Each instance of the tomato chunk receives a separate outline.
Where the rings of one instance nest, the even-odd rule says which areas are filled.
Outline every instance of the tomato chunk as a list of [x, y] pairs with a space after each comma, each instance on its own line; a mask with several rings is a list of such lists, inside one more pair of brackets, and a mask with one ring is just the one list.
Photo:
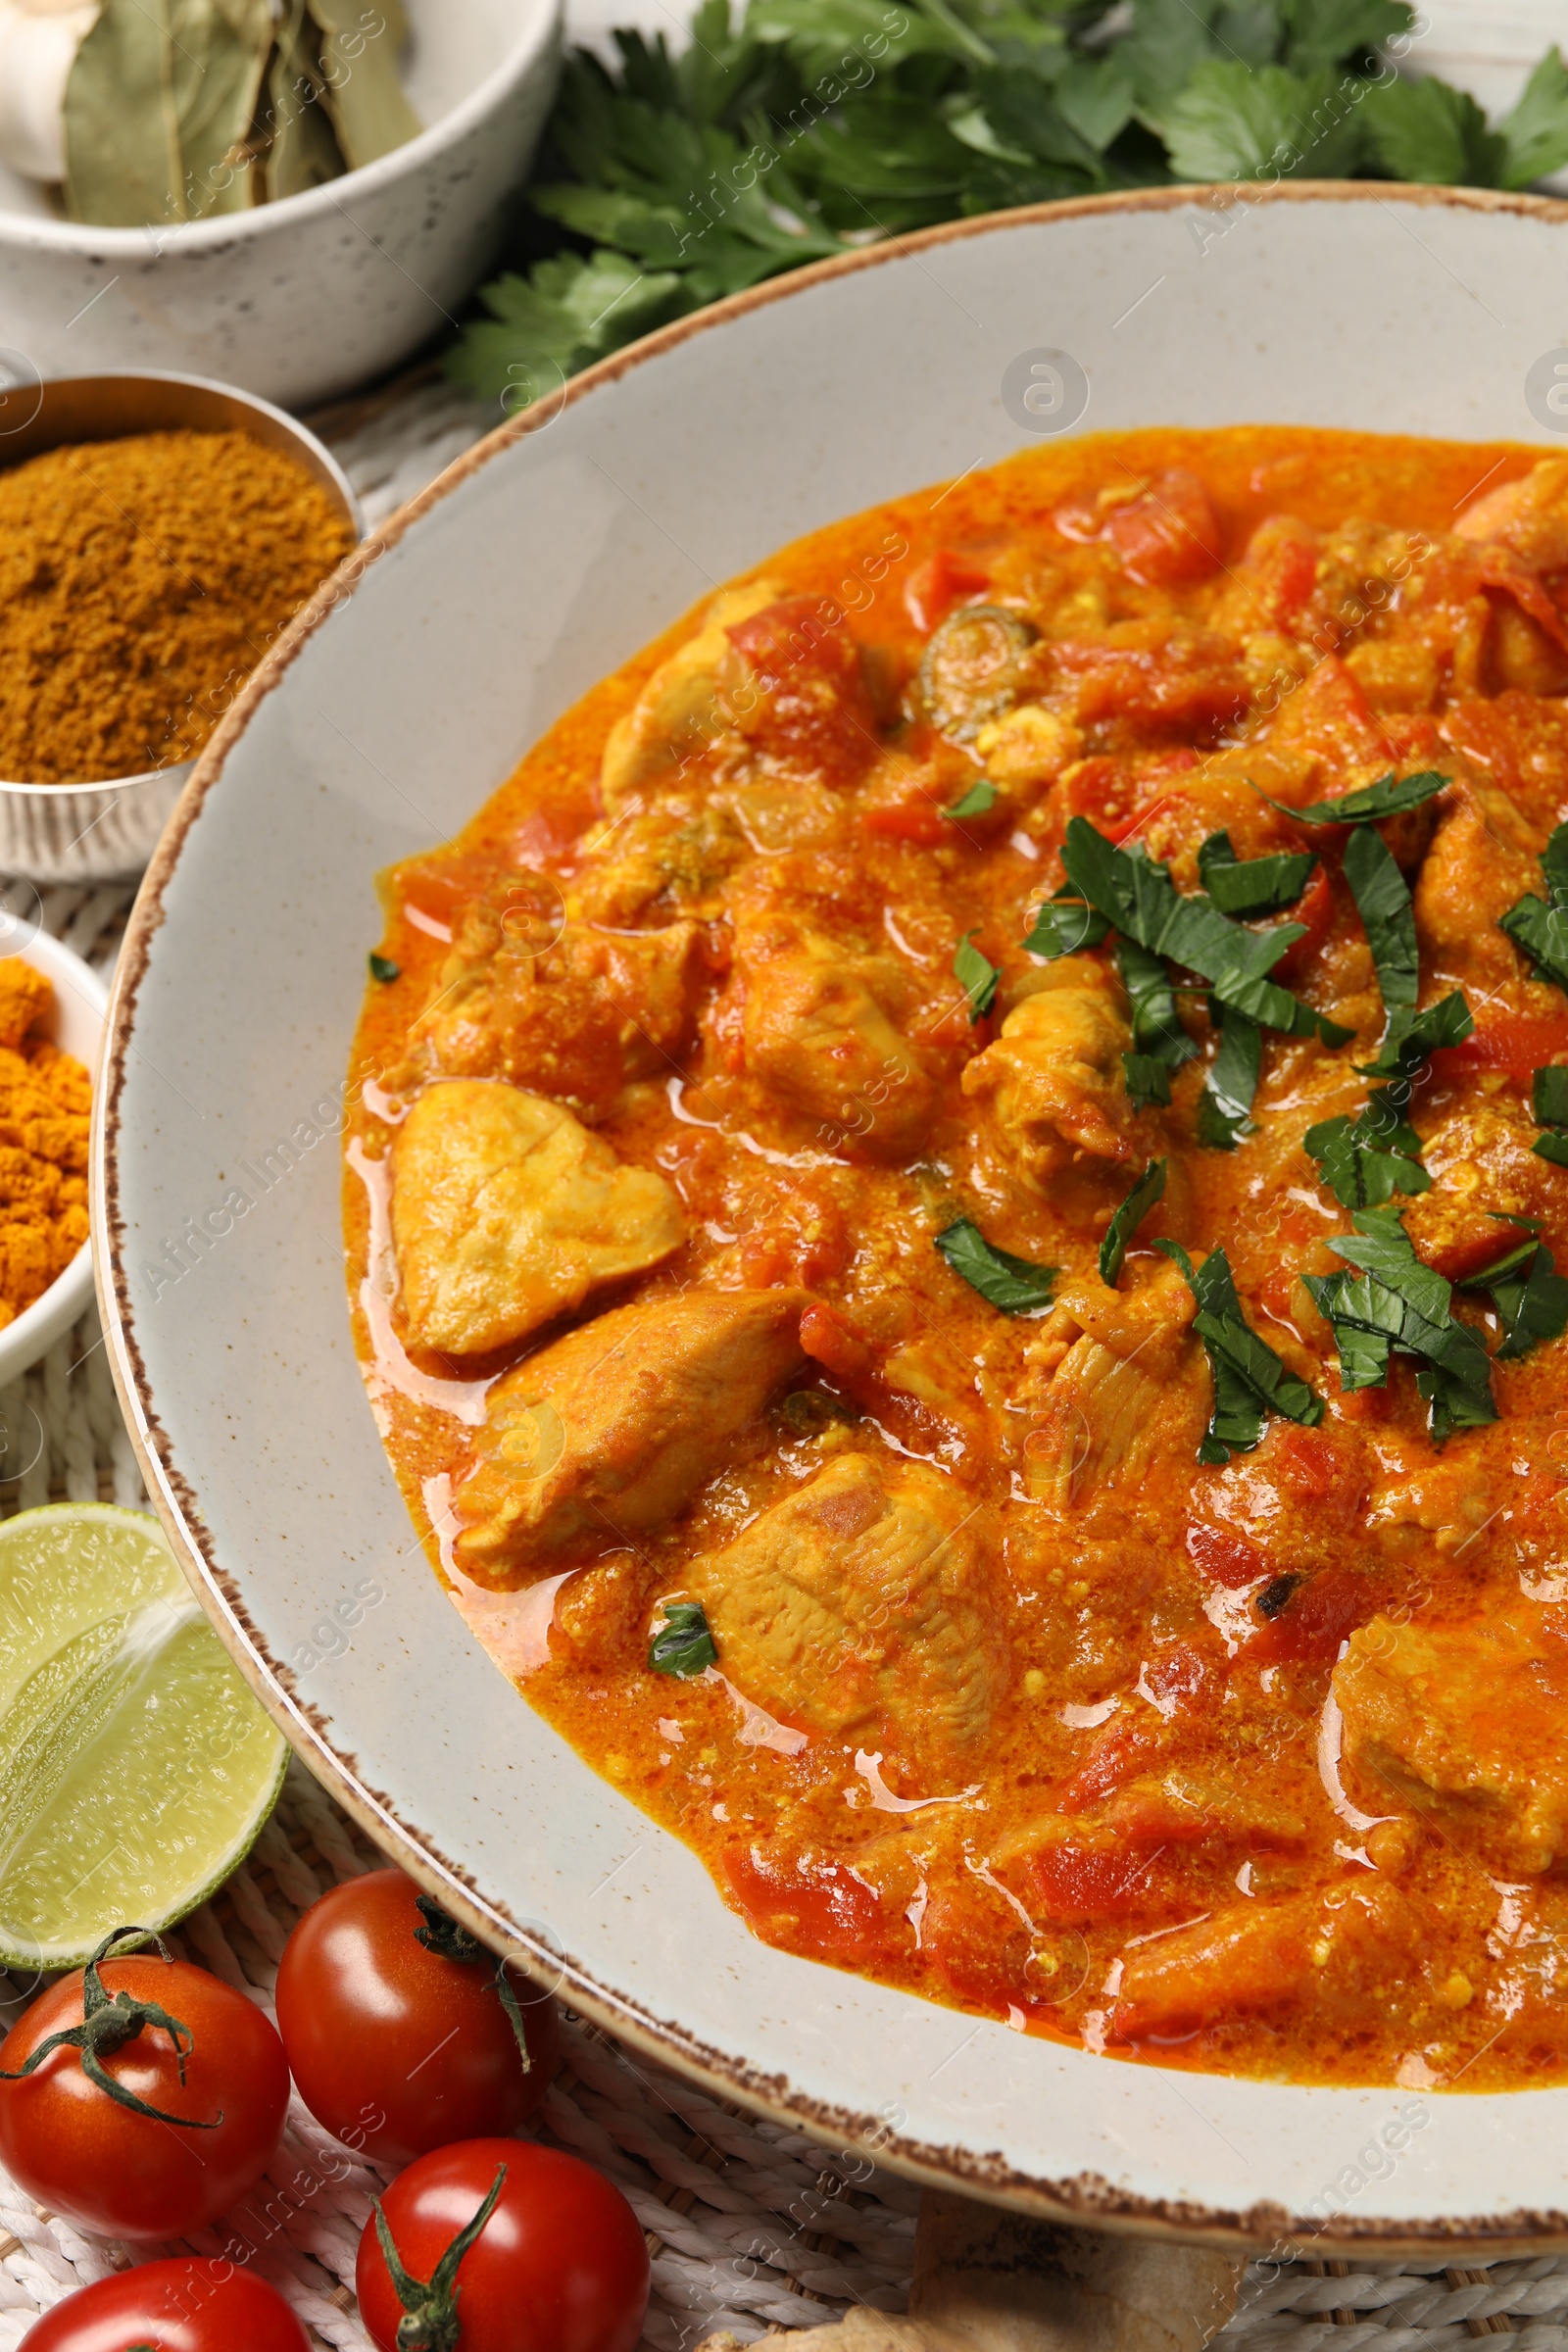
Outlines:
[[1256, 1596], [1252, 1604], [1261, 1629], [1246, 1645], [1246, 1656], [1260, 1663], [1296, 1662], [1330, 1663], [1348, 1635], [1375, 1614], [1382, 1596], [1366, 1577], [1348, 1570], [1330, 1568], [1295, 1581], [1283, 1575]]
[[1171, 468], [1156, 475], [1137, 499], [1112, 509], [1105, 533], [1131, 578], [1143, 585], [1171, 585], [1203, 579], [1218, 567], [1222, 551], [1221, 534], [1210, 497], [1202, 481], [1187, 468]]
[[752, 668], [760, 698], [757, 710], [741, 713], [742, 730], [769, 751], [845, 786], [858, 780], [880, 749], [876, 721], [858, 651], [840, 617], [835, 625], [823, 617], [823, 601], [803, 596], [786, 599], [731, 626], [726, 633]]
[[886, 1952], [897, 1934], [875, 1890], [846, 1864], [783, 1851], [759, 1841], [749, 1846], [730, 1846], [720, 1856], [734, 1904], [761, 1939], [849, 1965], [872, 1961]]

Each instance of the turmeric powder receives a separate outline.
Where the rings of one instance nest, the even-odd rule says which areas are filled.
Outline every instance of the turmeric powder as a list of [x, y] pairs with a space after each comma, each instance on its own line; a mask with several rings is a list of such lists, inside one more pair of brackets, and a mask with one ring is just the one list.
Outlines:
[[87, 1237], [87, 1161], [91, 1084], [83, 1064], [32, 1032], [53, 1007], [53, 991], [49, 980], [16, 956], [0, 959], [0, 1330], [5, 1328], [66, 1270]]
[[0, 474], [0, 778], [24, 783], [87, 782], [135, 775], [194, 757], [274, 636], [353, 545], [352, 528], [334, 502], [294, 461], [239, 432], [179, 429], [50, 450]]

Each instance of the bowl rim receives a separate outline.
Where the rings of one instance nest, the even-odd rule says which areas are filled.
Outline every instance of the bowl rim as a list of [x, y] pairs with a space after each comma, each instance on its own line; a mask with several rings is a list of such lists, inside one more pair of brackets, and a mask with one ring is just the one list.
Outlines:
[[[55, 1341], [85, 1310], [93, 1296], [92, 1252], [90, 1237], [40, 1297], [0, 1332], [0, 1387], [18, 1381]], [[97, 1066], [89, 1069], [96, 1103], [108, 1028], [110, 990], [102, 978], [77, 953], [54, 935], [39, 929], [25, 946], [5, 951], [31, 962], [31, 950], [44, 948], [34, 966], [43, 971], [57, 993], [67, 982], [80, 995], [97, 1021], [98, 1033]]]
[[77, 222], [0, 208], [0, 245], [103, 263], [142, 261], [152, 267], [170, 255], [220, 251], [233, 241], [266, 235], [270, 228], [337, 213], [350, 220], [339, 199], [340, 190], [369, 198], [458, 144], [500, 106], [548, 50], [559, 29], [564, 0], [525, 0], [532, 15], [504, 58], [462, 101], [399, 148], [329, 182], [264, 205], [188, 221], [149, 223], [131, 227]]
[[[270, 1656], [232, 1597], [145, 1384], [122, 1259], [119, 1184], [120, 1112], [139, 990], [184, 843], [231, 747], [326, 618], [412, 525], [502, 452], [588, 395], [695, 336], [826, 281], [971, 237], [1072, 218], [1166, 211], [1207, 203], [1388, 203], [1390, 182], [1193, 183], [1028, 206], [938, 224], [786, 273], [676, 320], [601, 361], [488, 434], [385, 520], [344, 563], [265, 657], [204, 749], [151, 860], [131, 911], [115, 975], [94, 1109], [90, 1244], [107, 1354], [136, 1457], [171, 1543], [224, 1644], [295, 1750], [374, 1843], [483, 1940], [495, 1945], [499, 1932], [521, 1961], [563, 1981], [557, 1956], [542, 1939], [500, 1924], [473, 1882], [357, 1777], [352, 1762], [329, 1745], [315, 1715], [273, 1674]], [[1423, 2223], [1342, 2214], [1309, 2224], [1275, 2207], [1226, 2211], [1190, 2203], [1174, 2206], [1089, 2175], [1050, 2182], [960, 2148], [910, 2141], [861, 2114], [820, 2104], [571, 1969], [571, 2004], [607, 2033], [710, 2090], [824, 2142], [874, 2130], [879, 2162], [917, 2183], [1079, 2227], [1259, 2252], [1303, 2235], [1314, 2254], [1404, 2258], [1462, 2247], [1485, 2261], [1568, 2249], [1568, 2218], [1547, 2206], [1494, 2219], [1440, 2214]], [[1398, 182], [1397, 201], [1568, 223], [1568, 199]], [[1515, 2099], [1551, 2097], [1546, 2091], [1509, 2093]]]
[[[366, 523], [361, 502], [342, 466], [319, 437], [299, 418], [264, 397], [221, 380], [170, 369], [129, 368], [92, 370], [39, 380], [39, 392], [75, 385], [132, 381], [171, 384], [214, 395], [266, 415], [291, 438], [308, 446], [334, 487], [359, 544], [366, 539]], [[116, 796], [178, 776], [188, 777], [196, 762], [191, 759], [123, 776], [40, 783], [0, 778], [0, 794], [49, 799], [71, 794]], [[129, 436], [103, 433], [72, 446], [88, 446]], [[15, 461], [17, 466], [30, 462], [30, 457], [49, 454], [46, 448]], [[12, 469], [0, 457], [0, 475]], [[152, 425], [148, 430], [173, 429]]]

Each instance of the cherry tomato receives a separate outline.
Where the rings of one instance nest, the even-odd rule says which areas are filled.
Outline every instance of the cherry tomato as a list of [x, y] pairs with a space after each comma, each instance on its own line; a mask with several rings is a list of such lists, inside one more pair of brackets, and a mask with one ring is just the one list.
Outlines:
[[[365, 2230], [358, 2258], [357, 2284], [362, 2321], [381, 2352], [394, 2352], [400, 2321], [416, 2301], [416, 2283], [431, 2286], [437, 2307], [455, 2289], [461, 2322], [459, 2352], [632, 2352], [641, 2331], [651, 2278], [644, 2235], [625, 2198], [604, 2176], [568, 2154], [514, 2139], [488, 2137], [456, 2143], [419, 2158], [391, 2184], [380, 2206], [404, 2279], [401, 2295], [383, 2251], [374, 2215]], [[474, 2235], [472, 2230], [503, 2172], [499, 2195]]]
[[23, 2352], [309, 2352], [310, 2340], [302, 2324], [275, 2289], [225, 2260], [180, 2258], [143, 2264], [101, 2280], [70, 2296], [47, 2312], [23, 2339]]
[[[276, 2032], [254, 2003], [199, 1967], [145, 1953], [105, 1957], [126, 1930], [107, 1939], [94, 1962], [52, 1984], [24, 2014], [0, 2049], [0, 2161], [36, 2203], [88, 2229], [129, 2239], [182, 2236], [223, 2213], [255, 2183], [271, 2158], [281, 2133], [289, 2088], [288, 2066]], [[115, 2082], [111, 2093], [90, 2079], [89, 2065]], [[87, 2041], [84, 2049], [60, 2038], [74, 2032]]]
[[559, 2030], [554, 2001], [512, 1970], [507, 1979], [523, 2023], [528, 2061], [525, 2072], [511, 2017], [498, 1989], [497, 1961], [397, 1869], [385, 1869], [338, 1885], [304, 1913], [285, 1947], [275, 1990], [277, 2022], [299, 2093], [314, 2116], [333, 2134], [366, 2155], [396, 2166], [451, 2140], [509, 2133], [541, 2104], [559, 2061]]

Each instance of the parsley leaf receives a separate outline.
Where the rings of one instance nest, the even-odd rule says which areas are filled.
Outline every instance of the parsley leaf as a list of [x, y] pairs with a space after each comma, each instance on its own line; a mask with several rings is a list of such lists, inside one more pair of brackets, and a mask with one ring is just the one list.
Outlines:
[[1544, 1244], [1533, 1238], [1510, 1250], [1491, 1266], [1466, 1279], [1460, 1287], [1487, 1290], [1505, 1335], [1495, 1353], [1497, 1360], [1521, 1358], [1535, 1346], [1561, 1336], [1568, 1323], [1568, 1280], [1556, 1273], [1554, 1256]]
[[448, 376], [479, 397], [515, 410], [557, 390], [564, 379], [603, 356], [698, 305], [676, 273], [647, 270], [620, 254], [601, 249], [586, 259], [573, 252], [538, 262], [527, 280], [509, 272], [481, 288], [480, 298], [492, 318], [471, 323], [445, 363]]
[[1298, 899], [1318, 861], [1315, 853], [1282, 854], [1238, 861], [1228, 832], [1220, 831], [1206, 838], [1198, 853], [1199, 872], [1206, 893], [1222, 914], [1233, 917], [1250, 917], [1279, 911]]
[[1099, 1268], [1102, 1281], [1109, 1287], [1116, 1286], [1130, 1241], [1147, 1213], [1162, 1198], [1166, 1185], [1167, 1161], [1162, 1158], [1151, 1163], [1136, 1180], [1114, 1212], [1100, 1248]]
[[1220, 1030], [1220, 1044], [1198, 1105], [1197, 1132], [1200, 1143], [1211, 1149], [1234, 1150], [1239, 1140], [1253, 1132], [1250, 1111], [1261, 1067], [1261, 1034], [1255, 1022], [1232, 1008], [1216, 1002], [1210, 1008]]
[[1474, 1030], [1474, 1020], [1462, 992], [1455, 991], [1413, 1016], [1399, 1013], [1392, 1020], [1377, 1056], [1370, 1064], [1355, 1065], [1359, 1074], [1393, 1080], [1407, 1081], [1434, 1052], [1462, 1043]]
[[1157, 1239], [1153, 1246], [1177, 1262], [1200, 1307], [1193, 1328], [1204, 1347], [1213, 1376], [1213, 1407], [1209, 1427], [1197, 1454], [1200, 1462], [1217, 1464], [1229, 1461], [1232, 1450], [1250, 1450], [1260, 1442], [1270, 1410], [1304, 1426], [1315, 1426], [1323, 1419], [1325, 1404], [1247, 1324], [1237, 1296], [1228, 1257], [1223, 1248], [1211, 1250], [1196, 1273], [1186, 1250], [1171, 1240]]
[[1533, 962], [1538, 975], [1568, 991], [1568, 821], [1555, 827], [1540, 859], [1548, 894], [1546, 901], [1533, 895], [1523, 896], [1499, 919], [1499, 926]]
[[1163, 959], [1125, 937], [1117, 942], [1116, 963], [1129, 1003], [1134, 1049], [1122, 1057], [1129, 1096], [1137, 1107], [1170, 1103], [1169, 1073], [1197, 1055], [1200, 1049], [1181, 1024]]
[[947, 818], [956, 821], [985, 814], [994, 807], [998, 797], [997, 788], [989, 779], [982, 777], [975, 782], [958, 802], [945, 811]]
[[1033, 927], [1022, 943], [1026, 953], [1053, 959], [1101, 945], [1111, 930], [1107, 918], [1073, 895], [1069, 886], [1037, 907]]
[[1373, 152], [1392, 177], [1406, 182], [1495, 187], [1501, 184], [1508, 158], [1506, 137], [1489, 127], [1486, 116], [1472, 96], [1433, 76], [1414, 80], [1392, 77], [1369, 91], [1360, 110]]
[[1450, 779], [1434, 771], [1425, 771], [1398, 779], [1391, 772], [1360, 791], [1297, 808], [1259, 792], [1261, 797], [1282, 813], [1296, 821], [1316, 825], [1339, 825], [1374, 822], [1423, 805], [1447, 785]]
[[652, 1642], [648, 1661], [652, 1672], [692, 1680], [716, 1664], [718, 1654], [701, 1603], [684, 1601], [664, 1601], [664, 1621]]
[[1363, 150], [1357, 108], [1336, 100], [1341, 78], [1329, 70], [1302, 76], [1275, 64], [1254, 69], [1233, 58], [1207, 60], [1195, 67], [1184, 87], [1154, 117], [1169, 148], [1172, 170], [1178, 177], [1201, 181], [1251, 180], [1306, 169], [1313, 176], [1340, 177], [1353, 172]]
[[1307, 1129], [1303, 1142], [1308, 1154], [1320, 1164], [1320, 1178], [1343, 1205], [1354, 1209], [1382, 1205], [1396, 1192], [1414, 1195], [1430, 1190], [1431, 1178], [1419, 1163], [1420, 1138], [1401, 1114], [1408, 1100], [1408, 1087], [1396, 1084], [1375, 1090], [1353, 1123], [1344, 1114]]
[[1403, 0], [1310, 0], [1286, 11], [1291, 30], [1285, 61], [1298, 74], [1337, 65], [1378, 48], [1394, 35], [1411, 28], [1414, 16]]
[[1035, 1263], [1006, 1251], [988, 1242], [970, 1219], [960, 1218], [935, 1237], [934, 1246], [956, 1273], [991, 1304], [1006, 1314], [1038, 1313], [1054, 1304], [1053, 1283], [1061, 1269]]
[[1419, 993], [1418, 949], [1412, 896], [1396, 862], [1373, 824], [1362, 824], [1353, 831], [1344, 853], [1344, 871], [1363, 923], [1391, 1027], [1403, 1015], [1414, 1014]]
[[1568, 1067], [1549, 1065], [1533, 1072], [1532, 1103], [1535, 1117], [1539, 1125], [1549, 1131], [1539, 1136], [1531, 1147], [1535, 1153], [1558, 1165], [1568, 1166]]
[[1303, 931], [1299, 924], [1283, 924], [1255, 933], [1231, 921], [1204, 896], [1180, 897], [1165, 864], [1153, 860], [1141, 849], [1125, 853], [1081, 816], [1072, 817], [1067, 826], [1060, 857], [1070, 883], [1129, 940], [1200, 974], [1217, 1000], [1268, 1027], [1300, 1036], [1317, 1034], [1330, 1046], [1347, 1043], [1351, 1033], [1315, 1011], [1265, 976], [1275, 961]]
[[1549, 49], [1535, 69], [1515, 108], [1499, 126], [1507, 154], [1498, 184], [1507, 189], [1523, 189], [1568, 165], [1568, 72], [1558, 48]]
[[396, 961], [371, 951], [368, 956], [368, 967], [372, 978], [379, 983], [388, 984], [400, 977], [401, 967]]
[[955, 955], [953, 968], [955, 974], [966, 992], [969, 1002], [971, 1027], [991, 1010], [1002, 973], [972, 943], [976, 934], [972, 931], [964, 937]]
[[1342, 1389], [1386, 1385], [1393, 1350], [1418, 1357], [1417, 1388], [1430, 1406], [1430, 1434], [1440, 1443], [1456, 1428], [1479, 1426], [1498, 1417], [1491, 1387], [1491, 1360], [1476, 1335], [1452, 1315], [1450, 1283], [1417, 1257], [1397, 1207], [1376, 1206], [1354, 1213], [1354, 1234], [1329, 1237], [1329, 1247], [1360, 1271], [1303, 1277], [1306, 1288], [1333, 1330], [1339, 1347]]

